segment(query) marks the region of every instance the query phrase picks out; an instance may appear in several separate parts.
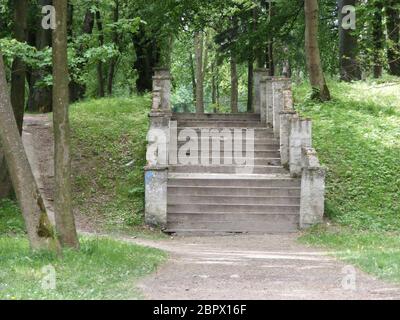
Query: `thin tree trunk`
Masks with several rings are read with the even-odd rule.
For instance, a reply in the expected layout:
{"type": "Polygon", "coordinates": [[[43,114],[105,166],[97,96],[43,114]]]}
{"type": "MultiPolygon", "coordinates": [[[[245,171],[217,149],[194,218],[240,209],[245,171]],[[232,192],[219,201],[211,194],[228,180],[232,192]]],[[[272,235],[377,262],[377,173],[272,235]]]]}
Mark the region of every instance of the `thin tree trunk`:
{"type": "Polygon", "coordinates": [[[204,36],[202,32],[198,32],[195,36],[195,49],[196,71],[196,113],[204,113],[204,82],[203,63],[204,41],[204,36]]]}
{"type": "MultiPolygon", "coordinates": [[[[25,106],[25,81],[26,67],[24,62],[20,58],[16,57],[13,61],[11,79],[11,102],[14,114],[20,134],[22,134],[23,119],[25,106]]],[[[27,20],[27,2],[23,0],[15,0],[14,21],[14,35],[15,39],[21,42],[26,42],[27,20]]],[[[3,152],[0,144],[0,199],[8,197],[12,191],[12,184],[8,172],[3,152]]]]}
{"type": "Polygon", "coordinates": [[[236,57],[234,52],[231,52],[230,66],[231,84],[231,112],[234,113],[238,113],[238,81],[237,66],[236,57]]]}
{"type": "Polygon", "coordinates": [[[191,77],[192,83],[193,99],[194,104],[196,100],[196,76],[194,62],[192,53],[191,52],[189,56],[190,61],[191,77]]]}
{"type": "MultiPolygon", "coordinates": [[[[51,70],[41,69],[37,69],[32,71],[30,82],[28,105],[27,109],[31,112],[40,112],[47,113],[52,111],[52,87],[36,87],[37,82],[43,79],[51,70]]],[[[42,50],[47,47],[51,47],[51,30],[46,30],[41,27],[42,17],[41,12],[38,16],[36,25],[35,40],[35,46],[37,50],[42,50]]],[[[52,5],[52,0],[38,0],[38,8],[40,11],[42,7],[46,5],[52,5]]]]}
{"type": "Polygon", "coordinates": [[[383,29],[382,12],[383,6],[382,1],[378,0],[374,2],[374,17],[372,22],[373,34],[373,41],[374,45],[373,52],[373,74],[374,78],[381,78],[383,70],[383,65],[382,61],[383,57],[383,36],[384,38],[383,29]]]}
{"type": "Polygon", "coordinates": [[[341,80],[348,82],[356,80],[361,80],[361,70],[358,62],[357,61],[357,37],[352,29],[346,29],[342,26],[344,15],[342,12],[342,7],[350,5],[355,7],[357,0],[339,0],[339,53],[340,75],[341,80]]]}
{"type": "Polygon", "coordinates": [[[54,0],[55,8],[57,13],[56,18],[57,27],[53,32],[53,77],[54,81],[53,88],[53,104],[54,108],[53,115],[54,139],[55,143],[54,148],[55,160],[54,158],[55,178],[55,215],[56,227],[59,238],[62,245],[74,248],[79,248],[79,245],[72,208],[71,187],[71,167],[70,144],[70,133],[68,109],[69,101],[69,85],[67,51],[67,0],[54,0]]]}
{"type": "MultiPolygon", "coordinates": [[[[105,80],[103,70],[103,63],[104,62],[100,61],[97,64],[97,68],[98,88],[98,96],[100,97],[104,97],[105,95],[105,80]]],[[[98,35],[99,45],[101,46],[105,45],[104,44],[103,25],[102,22],[100,11],[96,11],[96,23],[98,31],[98,35]]]]}
{"type": "MultiPolygon", "coordinates": [[[[107,86],[107,92],[110,97],[112,95],[114,78],[115,76],[115,71],[118,57],[113,57],[110,62],[108,73],[107,86]]],[[[113,22],[118,22],[119,18],[119,0],[115,0],[115,6],[113,12],[113,22]]],[[[114,29],[112,36],[113,43],[117,46],[119,46],[118,42],[119,42],[118,32],[114,29]]]]}
{"type": "Polygon", "coordinates": [[[330,100],[330,93],[326,83],[322,67],[318,39],[319,8],[318,0],[305,0],[304,7],[305,5],[305,48],[308,70],[310,78],[310,82],[313,90],[313,98],[317,98],[323,101],[330,100]]]}
{"type": "Polygon", "coordinates": [[[253,104],[254,96],[254,62],[251,56],[248,62],[248,85],[247,89],[248,91],[247,108],[247,112],[254,112],[253,104]]]}
{"type": "Polygon", "coordinates": [[[212,77],[212,97],[213,111],[215,113],[217,113],[218,109],[217,108],[217,80],[218,66],[217,68],[216,63],[215,60],[212,64],[212,71],[211,69],[212,77]]]}
{"type": "MultiPolygon", "coordinates": [[[[269,75],[274,77],[275,73],[274,57],[273,53],[274,41],[273,37],[270,33],[268,36],[267,45],[267,68],[269,71],[269,75]]],[[[272,18],[273,14],[273,4],[271,1],[267,1],[267,10],[269,18],[270,19],[272,18]]]]}
{"type": "Polygon", "coordinates": [[[400,11],[396,6],[397,0],[389,0],[386,9],[386,25],[389,43],[387,54],[389,66],[389,71],[391,75],[400,76],[400,11]]]}
{"type": "MultiPolygon", "coordinates": [[[[83,98],[85,93],[86,89],[85,85],[77,82],[76,80],[72,79],[70,83],[70,101],[73,102],[77,101],[83,98]]],[[[95,18],[95,16],[93,12],[92,12],[88,9],[85,14],[82,30],[83,35],[84,34],[92,34],[94,26],[95,18]]],[[[78,57],[82,57],[85,49],[83,45],[82,45],[78,48],[77,53],[78,57]]],[[[78,69],[82,69],[84,67],[84,63],[80,62],[79,64],[78,62],[78,69]]]]}
{"type": "Polygon", "coordinates": [[[27,157],[13,112],[7,86],[3,60],[2,55],[0,55],[0,142],[4,148],[5,156],[10,175],[14,188],[22,213],[24,219],[31,248],[34,250],[46,249],[54,251],[58,251],[59,245],[51,225],[49,221],[44,203],[37,186],[27,157]]]}

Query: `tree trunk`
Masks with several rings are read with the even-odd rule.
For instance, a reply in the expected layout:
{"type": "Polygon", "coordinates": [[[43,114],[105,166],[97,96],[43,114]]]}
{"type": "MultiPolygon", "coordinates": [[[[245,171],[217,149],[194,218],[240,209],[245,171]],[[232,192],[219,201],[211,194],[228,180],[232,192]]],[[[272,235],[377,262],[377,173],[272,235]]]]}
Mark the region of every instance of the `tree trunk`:
{"type": "MultiPolygon", "coordinates": [[[[43,69],[38,69],[32,71],[30,78],[30,83],[28,105],[28,110],[31,112],[40,112],[47,113],[52,111],[52,87],[38,87],[37,82],[43,79],[51,70],[43,69]]],[[[47,47],[51,47],[51,29],[47,30],[43,29],[41,25],[42,21],[42,16],[41,12],[38,16],[38,20],[36,25],[35,40],[35,45],[37,50],[42,50],[47,47]]],[[[43,6],[52,4],[52,0],[38,0],[38,7],[40,10],[43,6]]]]}
{"type": "MultiPolygon", "coordinates": [[[[97,64],[97,68],[98,88],[98,96],[100,97],[104,97],[105,95],[105,80],[103,70],[103,63],[104,62],[100,61],[97,64]]],[[[101,46],[105,45],[104,44],[103,25],[102,22],[100,11],[96,11],[96,23],[98,31],[98,35],[99,45],[101,46]]]]}
{"type": "Polygon", "coordinates": [[[37,186],[27,157],[13,112],[7,86],[3,60],[2,55],[0,55],[0,142],[4,149],[5,157],[11,178],[22,213],[24,219],[31,248],[34,250],[47,249],[57,251],[59,248],[58,242],[55,237],[54,232],[48,218],[44,203],[37,186]]]}
{"type": "MultiPolygon", "coordinates": [[[[23,119],[25,106],[25,76],[26,70],[25,63],[20,58],[16,57],[13,62],[12,66],[11,81],[11,102],[19,133],[22,134],[23,119]]],[[[14,35],[15,39],[21,42],[26,42],[27,20],[27,2],[23,0],[15,0],[14,21],[14,35]]],[[[0,199],[8,197],[12,191],[12,184],[9,177],[3,152],[0,145],[0,199]]]]}
{"type": "Polygon", "coordinates": [[[213,112],[216,113],[218,112],[217,105],[217,76],[218,70],[217,63],[214,61],[212,64],[212,71],[211,69],[212,77],[212,96],[213,112]]]}
{"type": "Polygon", "coordinates": [[[374,78],[381,78],[383,70],[383,65],[382,61],[383,57],[383,36],[384,38],[383,29],[382,12],[383,6],[382,1],[378,0],[374,2],[374,17],[372,21],[373,35],[373,42],[374,46],[373,51],[373,74],[374,78]]]}
{"type": "Polygon", "coordinates": [[[231,112],[234,113],[238,113],[238,81],[237,66],[236,57],[234,52],[231,52],[230,66],[231,82],[231,112]]]}
{"type": "Polygon", "coordinates": [[[305,5],[305,50],[308,70],[313,93],[312,97],[325,101],[330,100],[330,93],[326,83],[322,67],[318,39],[319,8],[318,0],[305,0],[304,7],[305,5]]]}
{"type": "MultiPolygon", "coordinates": [[[[272,35],[270,34],[268,35],[267,50],[267,68],[269,71],[269,75],[274,77],[275,73],[274,57],[273,52],[274,40],[272,35]]],[[[267,2],[267,10],[269,18],[270,19],[272,18],[273,14],[273,3],[269,1],[265,1],[267,2]]]]}
{"type": "Polygon", "coordinates": [[[388,37],[389,41],[387,54],[389,65],[389,72],[391,75],[400,76],[400,11],[396,6],[397,0],[389,0],[386,9],[386,25],[388,37]]]}
{"type": "Polygon", "coordinates": [[[69,85],[67,51],[67,0],[54,0],[55,8],[57,13],[56,18],[57,27],[53,32],[53,88],[53,105],[54,109],[53,114],[54,140],[54,151],[55,157],[54,161],[55,175],[55,197],[54,201],[55,205],[55,212],[56,230],[62,245],[78,249],[79,245],[72,208],[71,187],[71,167],[70,144],[70,132],[68,111],[69,99],[69,85]]]}
{"type": "MultiPolygon", "coordinates": [[[[86,89],[85,85],[77,82],[76,80],[72,79],[70,83],[70,98],[71,102],[75,102],[83,98],[85,93],[86,89]]],[[[95,18],[95,16],[93,12],[92,12],[88,9],[85,14],[82,30],[83,35],[84,34],[92,34],[94,26],[95,18]]],[[[77,53],[78,57],[82,57],[85,49],[83,45],[82,45],[78,48],[77,53]]],[[[80,62],[79,64],[78,62],[78,69],[82,69],[84,67],[84,63],[80,62]]]]}
{"type": "Polygon", "coordinates": [[[348,82],[356,80],[361,80],[361,70],[357,60],[357,37],[354,33],[354,30],[350,28],[349,29],[342,27],[343,19],[346,13],[344,15],[342,12],[342,8],[345,6],[350,5],[355,7],[357,0],[339,0],[339,53],[340,75],[341,80],[348,82]]]}
{"type": "MultiPolygon", "coordinates": [[[[110,62],[108,73],[107,86],[107,93],[110,97],[112,95],[113,87],[113,83],[115,75],[115,71],[118,58],[117,57],[113,57],[110,62]]],[[[119,18],[119,0],[115,0],[115,6],[113,12],[113,22],[118,22],[119,18]]],[[[117,46],[119,46],[118,32],[114,29],[112,36],[113,43],[117,46]]]]}
{"type": "Polygon", "coordinates": [[[196,100],[196,77],[195,70],[194,61],[192,53],[190,53],[189,57],[190,61],[191,75],[192,85],[193,99],[194,104],[196,100]]]}
{"type": "Polygon", "coordinates": [[[204,36],[202,32],[198,32],[195,36],[195,49],[196,71],[196,113],[204,113],[204,82],[203,63],[204,41],[204,36]]]}
{"type": "Polygon", "coordinates": [[[254,92],[254,62],[251,56],[248,62],[248,85],[247,89],[248,93],[247,106],[247,112],[254,112],[253,104],[254,92]]]}

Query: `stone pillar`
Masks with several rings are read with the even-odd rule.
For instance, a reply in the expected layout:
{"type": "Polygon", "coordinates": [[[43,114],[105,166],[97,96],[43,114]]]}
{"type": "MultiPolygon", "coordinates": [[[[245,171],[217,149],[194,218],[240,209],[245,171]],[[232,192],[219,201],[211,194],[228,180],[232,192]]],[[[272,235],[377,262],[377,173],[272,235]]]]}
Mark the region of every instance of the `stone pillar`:
{"type": "Polygon", "coordinates": [[[320,166],[314,149],[310,148],[303,148],[303,156],[307,159],[302,172],[301,189],[300,212],[300,228],[304,229],[323,221],[324,209],[325,183],[325,170],[320,166]]]}
{"type": "Polygon", "coordinates": [[[263,77],[260,82],[260,102],[261,100],[260,107],[260,117],[261,121],[263,124],[267,123],[267,82],[266,77],[263,77]]]}
{"type": "Polygon", "coordinates": [[[150,126],[147,138],[148,142],[146,158],[148,163],[145,169],[145,219],[147,224],[164,228],[166,227],[167,219],[167,191],[168,169],[168,160],[170,133],[170,121],[172,116],[170,99],[171,95],[171,78],[169,70],[165,69],[155,69],[155,74],[153,78],[153,98],[151,111],[149,115],[150,121],[150,126]]]}
{"type": "Polygon", "coordinates": [[[269,72],[268,69],[267,69],[259,68],[261,69],[256,69],[254,72],[254,111],[257,115],[261,113],[261,103],[262,105],[261,96],[261,90],[260,83],[264,77],[268,76],[269,72]]]}
{"type": "Polygon", "coordinates": [[[293,177],[300,176],[303,166],[302,161],[302,147],[311,147],[312,131],[312,123],[310,119],[301,119],[296,115],[291,118],[289,141],[289,160],[290,172],[293,177]]]}
{"type": "Polygon", "coordinates": [[[284,98],[283,91],[285,90],[289,90],[290,88],[290,79],[286,78],[276,78],[276,77],[272,79],[272,86],[273,108],[273,122],[272,124],[274,129],[274,133],[275,137],[279,137],[280,123],[280,112],[283,111],[284,107],[284,98]]]}
{"type": "Polygon", "coordinates": [[[291,122],[292,118],[297,114],[294,110],[284,109],[280,114],[280,146],[281,162],[284,167],[288,169],[289,169],[289,146],[290,134],[291,122]]]}
{"type": "Polygon", "coordinates": [[[266,85],[266,120],[267,126],[272,128],[273,124],[273,86],[272,77],[268,76],[269,77],[265,77],[266,85]]]}

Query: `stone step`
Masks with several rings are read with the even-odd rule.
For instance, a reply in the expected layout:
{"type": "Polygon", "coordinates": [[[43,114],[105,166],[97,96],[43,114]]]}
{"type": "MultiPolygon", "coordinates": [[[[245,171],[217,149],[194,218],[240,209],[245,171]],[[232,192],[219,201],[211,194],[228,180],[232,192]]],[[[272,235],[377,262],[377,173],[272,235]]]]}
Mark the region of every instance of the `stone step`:
{"type": "Polygon", "coordinates": [[[202,214],[207,213],[212,214],[221,213],[234,214],[238,213],[249,214],[273,214],[299,214],[300,208],[300,204],[292,205],[270,205],[242,204],[209,204],[205,203],[201,204],[185,203],[180,203],[178,204],[168,204],[168,214],[177,213],[195,213],[202,214]]]}
{"type": "MultiPolygon", "coordinates": [[[[241,145],[242,147],[242,151],[247,149],[247,144],[254,146],[254,151],[271,151],[280,152],[280,144],[273,141],[268,141],[262,142],[255,140],[251,140],[249,141],[243,140],[241,145]]],[[[208,148],[211,150],[214,145],[217,144],[210,139],[199,139],[197,142],[197,148],[194,150],[199,150],[202,146],[206,146],[208,141],[208,148]]],[[[177,146],[179,148],[183,146],[189,142],[189,140],[184,141],[178,141],[177,146]]],[[[225,150],[225,145],[226,143],[222,140],[219,145],[221,151],[225,150]]],[[[236,150],[235,146],[232,141],[231,149],[236,150]]],[[[177,149],[170,145],[170,150],[175,150],[177,149]]]]}
{"type": "Polygon", "coordinates": [[[210,128],[261,128],[266,127],[266,124],[262,123],[259,121],[248,120],[246,121],[212,121],[184,120],[180,120],[178,123],[178,127],[187,127],[210,128]]]}
{"type": "Polygon", "coordinates": [[[300,188],[301,183],[300,179],[296,179],[292,178],[288,175],[247,175],[215,174],[196,174],[192,173],[188,174],[180,173],[169,173],[168,187],[223,187],[227,188],[232,187],[245,189],[246,188],[300,188]]]}
{"type": "MultiPolygon", "coordinates": [[[[222,152],[220,158],[211,156],[207,157],[203,157],[199,156],[199,157],[188,156],[184,159],[180,159],[180,162],[184,161],[188,161],[187,164],[180,164],[187,166],[211,166],[226,165],[230,165],[237,166],[235,158],[231,155],[230,163],[222,152]]],[[[281,158],[265,157],[261,158],[252,158],[254,166],[281,166],[281,158]]],[[[213,170],[215,169],[210,169],[213,170]]]]}
{"type": "Polygon", "coordinates": [[[260,114],[248,113],[223,114],[205,114],[185,113],[175,113],[171,116],[173,120],[211,120],[223,121],[225,120],[230,121],[237,120],[239,121],[244,120],[256,120],[260,121],[260,114]]]}
{"type": "MultiPolygon", "coordinates": [[[[221,148],[219,152],[213,151],[210,147],[207,153],[207,150],[204,151],[196,149],[185,150],[177,148],[178,150],[171,148],[171,152],[175,151],[176,152],[183,152],[187,157],[191,156],[195,158],[213,158],[218,156],[218,153],[220,158],[225,158],[225,155],[232,158],[236,157],[235,151],[229,150],[225,150],[221,148]]],[[[279,150],[254,150],[251,152],[252,158],[269,158],[280,159],[280,154],[279,150]]],[[[237,159],[246,158],[247,154],[251,155],[249,150],[247,153],[245,149],[238,153],[239,157],[237,159]]]]}
{"type": "Polygon", "coordinates": [[[168,185],[168,195],[181,196],[189,196],[193,195],[200,196],[219,196],[223,197],[224,196],[233,197],[237,196],[260,197],[264,196],[267,197],[300,197],[301,189],[298,187],[248,187],[246,188],[234,186],[225,186],[221,187],[217,186],[178,186],[172,185],[172,181],[168,185]]]}
{"type": "Polygon", "coordinates": [[[210,165],[206,166],[198,165],[171,165],[169,168],[169,172],[174,173],[206,173],[229,174],[245,173],[250,174],[283,174],[288,173],[286,169],[280,166],[266,165],[254,165],[248,168],[242,166],[234,165],[227,165],[222,164],[218,165],[210,165]]]}
{"type": "Polygon", "coordinates": [[[254,196],[242,196],[244,195],[228,196],[224,195],[224,196],[215,195],[209,196],[210,195],[204,196],[195,194],[189,195],[179,195],[171,193],[168,193],[168,205],[180,204],[184,203],[197,204],[202,204],[215,205],[219,204],[224,205],[266,205],[300,205],[300,197],[282,197],[254,196]]]}
{"type": "Polygon", "coordinates": [[[233,215],[219,214],[170,214],[168,218],[167,228],[167,232],[174,233],[183,233],[190,230],[190,233],[200,232],[201,233],[214,232],[218,233],[222,232],[253,233],[276,233],[297,232],[299,224],[299,215],[281,214],[260,214],[256,215],[250,214],[237,214],[233,215]]]}
{"type": "MultiPolygon", "coordinates": [[[[252,136],[256,139],[265,138],[273,139],[277,139],[278,138],[274,136],[273,130],[269,128],[257,128],[252,130],[254,130],[254,136],[252,136]]],[[[202,132],[202,128],[197,127],[178,127],[178,137],[181,133],[181,131],[186,130],[190,130],[190,132],[194,132],[197,136],[199,139],[205,135],[202,132]]],[[[232,127],[228,128],[224,128],[229,130],[233,138],[234,134],[234,130],[237,129],[241,129],[242,133],[242,135],[241,135],[243,139],[247,139],[247,135],[246,130],[249,130],[249,128],[235,128],[232,127]]],[[[218,129],[212,128],[206,127],[208,128],[203,128],[204,129],[208,129],[211,133],[211,130],[220,130],[217,132],[222,134],[222,129],[218,129]]]]}

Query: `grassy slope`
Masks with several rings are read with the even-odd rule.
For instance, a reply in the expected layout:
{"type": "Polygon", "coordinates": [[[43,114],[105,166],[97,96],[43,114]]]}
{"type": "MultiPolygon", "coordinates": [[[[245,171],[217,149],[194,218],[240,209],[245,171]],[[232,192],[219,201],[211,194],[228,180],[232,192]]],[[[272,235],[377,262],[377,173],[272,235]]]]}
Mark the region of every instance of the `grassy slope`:
{"type": "Polygon", "coordinates": [[[309,243],[336,249],[341,257],[383,278],[400,281],[400,203],[400,172],[399,168],[400,152],[400,85],[395,83],[363,83],[347,84],[329,83],[335,100],[326,104],[311,103],[307,98],[307,86],[296,87],[295,94],[298,109],[302,114],[313,118],[314,133],[313,134],[314,144],[324,165],[328,168],[326,207],[326,214],[331,219],[331,223],[315,228],[304,236],[303,240],[309,243]]]}
{"type": "Polygon", "coordinates": [[[62,258],[53,255],[47,252],[33,253],[29,250],[28,243],[24,235],[24,226],[20,218],[20,214],[17,207],[11,201],[2,201],[0,207],[0,299],[137,299],[141,297],[135,286],[136,280],[154,271],[159,264],[165,260],[165,254],[159,250],[124,243],[107,239],[100,239],[84,237],[80,239],[81,247],[80,251],[64,250],[62,258]],[[46,290],[42,288],[42,282],[45,275],[43,268],[49,266],[54,267],[56,274],[56,290],[46,290]]]}
{"type": "Polygon", "coordinates": [[[107,231],[143,232],[144,190],[144,182],[143,167],[145,166],[146,136],[148,128],[148,114],[150,103],[150,97],[134,97],[129,99],[121,98],[91,100],[76,104],[71,107],[71,121],[74,156],[74,178],[75,206],[79,212],[89,217],[92,221],[99,220],[97,224],[107,231]]]}

